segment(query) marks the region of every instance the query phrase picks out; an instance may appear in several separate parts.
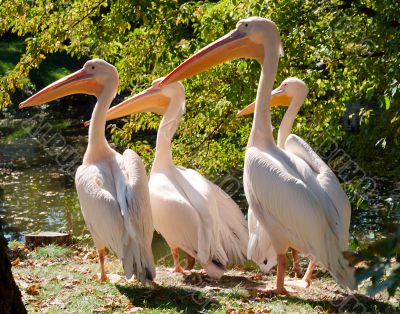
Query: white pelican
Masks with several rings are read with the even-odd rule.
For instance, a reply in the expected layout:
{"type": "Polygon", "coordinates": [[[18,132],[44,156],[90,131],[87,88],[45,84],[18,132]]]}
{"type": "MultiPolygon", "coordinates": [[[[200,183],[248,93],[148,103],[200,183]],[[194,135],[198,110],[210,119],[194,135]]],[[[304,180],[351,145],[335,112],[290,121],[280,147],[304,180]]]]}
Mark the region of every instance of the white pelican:
{"type": "Polygon", "coordinates": [[[194,170],[175,166],[172,159],[171,142],[173,136],[185,111],[185,91],[183,85],[179,82],[159,88],[158,85],[161,79],[154,81],[151,87],[138,94],[111,108],[107,115],[107,121],[136,112],[145,112],[149,111],[163,115],[157,134],[156,151],[149,181],[150,197],[155,228],[164,238],[170,247],[174,261],[175,271],[187,274],[180,265],[179,258],[179,248],[198,260],[209,276],[213,278],[220,278],[223,274],[228,261],[244,262],[248,238],[246,222],[237,204],[221,189],[194,170]]]}
{"type": "MultiPolygon", "coordinates": [[[[295,77],[291,77],[284,80],[279,87],[272,91],[270,106],[289,106],[282,120],[278,133],[278,147],[296,155],[307,163],[312,169],[317,180],[340,214],[344,216],[340,220],[344,223],[346,234],[341,238],[346,246],[348,242],[351,214],[351,206],[347,196],[334,173],[303,139],[291,133],[293,123],[303,103],[308,92],[308,88],[303,81],[295,77]]],[[[250,238],[248,255],[252,256],[259,264],[264,260],[268,260],[268,264],[274,257],[275,253],[268,235],[259,223],[253,214],[250,216],[251,209],[249,207],[249,230],[250,238]],[[265,247],[268,250],[264,251],[265,247]]],[[[305,286],[309,286],[315,263],[311,260],[308,268],[302,280],[305,286]]],[[[254,102],[238,112],[237,116],[240,116],[253,113],[254,111],[255,102],[254,102]]]]}
{"type": "Polygon", "coordinates": [[[284,151],[277,147],[273,138],[269,104],[273,85],[277,70],[281,48],[280,34],[276,26],[271,20],[258,17],[251,17],[238,22],[236,29],[197,52],[170,73],[160,84],[162,86],[194,75],[222,62],[241,57],[256,59],[262,67],[257,93],[253,123],[246,151],[244,170],[244,187],[247,200],[257,219],[269,234],[273,248],[277,254],[277,286],[274,292],[280,294],[287,292],[284,286],[284,277],[286,266],[286,251],[290,247],[307,255],[311,255],[313,259],[326,267],[338,282],[354,289],[356,288],[353,268],[349,266],[342,253],[349,248],[345,240],[348,233],[343,218],[316,179],[312,168],[297,155],[284,151]]]}
{"type": "Polygon", "coordinates": [[[151,247],[153,232],[153,226],[148,188],[148,180],[143,163],[137,154],[131,150],[126,150],[122,156],[110,147],[105,137],[106,113],[117,92],[119,79],[116,68],[110,64],[100,59],[94,59],[85,63],[82,69],[51,84],[20,104],[20,108],[39,105],[70,94],[83,93],[97,96],[97,102],[92,115],[92,122],[89,128],[88,146],[83,159],[83,163],[76,172],[75,181],[83,215],[98,251],[101,267],[101,280],[105,281],[107,277],[104,266],[105,247],[111,250],[121,261],[127,278],[131,278],[133,274],[143,283],[151,282],[155,276],[155,269],[151,247]]]}
{"type": "MultiPolygon", "coordinates": [[[[248,209],[248,219],[249,241],[247,253],[247,258],[256,262],[257,264],[264,273],[268,273],[270,269],[276,265],[277,259],[277,255],[272,245],[269,235],[258,221],[250,207],[248,209]]],[[[283,95],[276,94],[271,96],[270,106],[279,106],[288,105],[289,98],[283,95]]],[[[293,269],[297,277],[300,277],[300,270],[298,252],[292,248],[293,265],[293,269]]],[[[254,113],[254,107],[255,101],[237,113],[237,117],[254,113]]],[[[285,124],[283,119],[281,126],[287,124],[287,121],[285,124]]],[[[282,148],[279,144],[278,142],[278,147],[282,148]]],[[[278,132],[281,132],[281,127],[278,132]]]]}

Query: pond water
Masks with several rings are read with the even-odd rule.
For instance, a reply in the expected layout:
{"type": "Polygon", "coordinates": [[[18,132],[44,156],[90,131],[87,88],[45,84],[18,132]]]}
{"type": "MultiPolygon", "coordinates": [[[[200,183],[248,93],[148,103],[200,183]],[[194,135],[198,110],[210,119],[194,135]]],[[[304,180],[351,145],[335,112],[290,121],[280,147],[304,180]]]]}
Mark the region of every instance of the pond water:
{"type": "MultiPolygon", "coordinates": [[[[0,219],[3,224],[3,231],[7,240],[16,240],[23,241],[23,235],[30,232],[45,231],[71,232],[74,236],[89,244],[92,242],[81,213],[73,177],[63,171],[63,167],[56,162],[53,151],[61,148],[52,146],[51,150],[36,138],[28,136],[14,138],[9,136],[6,140],[0,141],[0,219]]],[[[154,255],[157,260],[163,259],[163,263],[167,265],[173,265],[169,256],[169,249],[162,237],[155,232],[153,240],[153,247],[154,255]]],[[[82,155],[86,145],[86,130],[82,130],[83,134],[70,136],[64,135],[67,145],[72,144],[82,155]]]]}
{"type": "MultiPolygon", "coordinates": [[[[56,145],[50,146],[27,134],[23,136],[3,136],[3,141],[0,140],[0,217],[3,221],[5,237],[9,240],[23,240],[23,234],[36,231],[69,231],[75,236],[91,241],[81,213],[78,200],[73,177],[63,172],[63,167],[55,161],[54,152],[61,149],[56,145]]],[[[389,181],[381,180],[378,185],[382,200],[381,204],[370,206],[367,210],[353,211],[352,224],[352,233],[359,241],[372,240],[381,229],[387,221],[399,221],[400,215],[397,200],[391,198],[395,184],[389,181]],[[391,201],[395,204],[390,213],[387,212],[391,201]]],[[[86,128],[69,135],[63,132],[64,144],[72,145],[77,152],[82,156],[86,146],[86,128]]],[[[153,244],[154,255],[157,260],[169,254],[168,248],[161,236],[155,233],[153,244]]],[[[243,209],[247,207],[242,188],[235,187],[235,199],[243,209]]],[[[236,173],[237,182],[241,182],[241,173],[236,173]]],[[[222,180],[220,184],[224,189],[226,182],[222,180]]],[[[171,265],[171,260],[167,258],[164,262],[171,265]]]]}

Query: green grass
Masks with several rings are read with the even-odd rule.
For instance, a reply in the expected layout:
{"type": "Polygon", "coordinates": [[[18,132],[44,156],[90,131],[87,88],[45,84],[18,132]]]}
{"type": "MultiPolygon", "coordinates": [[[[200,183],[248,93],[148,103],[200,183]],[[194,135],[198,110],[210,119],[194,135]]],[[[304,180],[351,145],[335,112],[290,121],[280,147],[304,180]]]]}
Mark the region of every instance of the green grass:
{"type": "Polygon", "coordinates": [[[63,130],[67,128],[71,125],[71,121],[69,120],[60,120],[62,121],[57,121],[51,124],[51,127],[55,130],[63,130]]]}
{"type": "MultiPolygon", "coordinates": [[[[118,296],[118,290],[110,284],[103,284],[98,281],[93,279],[92,276],[88,276],[77,271],[79,268],[74,271],[64,265],[50,265],[48,266],[39,266],[35,268],[32,274],[33,278],[46,278],[46,284],[40,286],[39,292],[36,298],[36,302],[56,313],[65,313],[67,309],[75,313],[89,313],[94,309],[101,306],[105,294],[110,298],[118,296]]],[[[28,311],[32,311],[37,308],[28,305],[28,311]]]]}
{"type": "Polygon", "coordinates": [[[224,294],[229,299],[237,299],[249,297],[249,293],[247,289],[246,289],[240,284],[237,285],[237,286],[230,288],[232,289],[227,289],[224,294]]]}
{"type": "Polygon", "coordinates": [[[0,142],[5,143],[10,143],[14,141],[19,138],[25,137],[29,133],[28,129],[22,128],[24,129],[20,129],[14,130],[1,139],[0,142]]]}
{"type": "Polygon", "coordinates": [[[55,258],[70,257],[72,254],[72,249],[68,247],[58,246],[59,245],[50,244],[50,245],[42,247],[37,248],[36,250],[32,252],[31,256],[33,259],[46,258],[55,258]]]}

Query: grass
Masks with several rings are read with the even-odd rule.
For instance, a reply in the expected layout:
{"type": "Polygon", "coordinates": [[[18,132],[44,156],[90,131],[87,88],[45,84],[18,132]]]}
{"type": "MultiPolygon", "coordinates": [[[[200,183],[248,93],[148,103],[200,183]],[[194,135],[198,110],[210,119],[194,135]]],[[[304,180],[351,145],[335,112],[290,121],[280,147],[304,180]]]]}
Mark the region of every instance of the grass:
{"type": "Polygon", "coordinates": [[[19,138],[21,138],[25,136],[30,133],[29,132],[28,129],[17,129],[19,130],[14,130],[1,139],[0,142],[5,143],[10,143],[14,141],[19,138]]]}
{"type": "Polygon", "coordinates": [[[32,259],[47,258],[53,259],[55,258],[70,257],[72,254],[72,249],[68,247],[58,246],[59,245],[50,244],[50,245],[42,247],[37,248],[36,250],[32,252],[31,257],[32,259]]]}
{"type": "Polygon", "coordinates": [[[60,121],[56,121],[51,124],[51,127],[55,130],[63,130],[71,126],[71,121],[69,120],[62,120],[60,121]]]}
{"type": "MultiPolygon", "coordinates": [[[[106,267],[108,272],[120,275],[105,283],[101,283],[98,278],[99,267],[95,250],[85,246],[76,246],[71,248],[59,247],[52,245],[31,252],[13,267],[14,276],[21,289],[24,301],[29,313],[123,313],[140,311],[144,313],[197,313],[201,312],[220,313],[324,313],[355,312],[388,313],[399,312],[399,299],[394,298],[388,299],[385,294],[378,295],[373,299],[361,294],[350,294],[335,284],[332,278],[319,270],[310,288],[296,291],[287,296],[274,296],[261,292],[256,288],[268,286],[272,288],[275,279],[275,275],[266,275],[242,269],[230,270],[219,280],[212,280],[196,269],[190,276],[184,277],[180,274],[173,273],[172,269],[164,266],[157,266],[156,286],[144,286],[135,281],[128,281],[124,278],[120,262],[113,256],[107,256],[106,267]]],[[[10,247],[21,248],[19,244],[13,243],[10,247]]]]}

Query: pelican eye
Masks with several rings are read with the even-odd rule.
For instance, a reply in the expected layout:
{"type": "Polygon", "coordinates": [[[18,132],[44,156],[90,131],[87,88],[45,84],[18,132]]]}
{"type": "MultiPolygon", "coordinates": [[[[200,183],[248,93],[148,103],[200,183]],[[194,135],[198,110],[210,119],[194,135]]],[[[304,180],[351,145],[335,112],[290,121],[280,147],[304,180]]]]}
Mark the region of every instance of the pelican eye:
{"type": "Polygon", "coordinates": [[[248,23],[247,24],[246,22],[245,27],[248,27],[248,23]]]}
{"type": "Polygon", "coordinates": [[[95,68],[95,66],[93,66],[90,68],[94,70],[95,68]]]}

